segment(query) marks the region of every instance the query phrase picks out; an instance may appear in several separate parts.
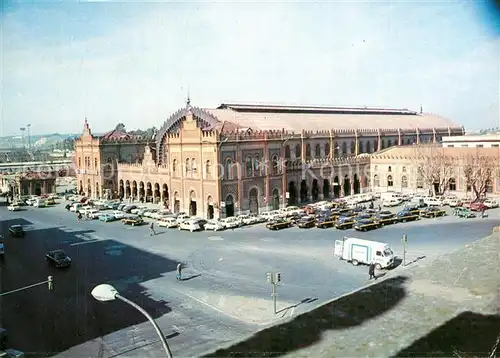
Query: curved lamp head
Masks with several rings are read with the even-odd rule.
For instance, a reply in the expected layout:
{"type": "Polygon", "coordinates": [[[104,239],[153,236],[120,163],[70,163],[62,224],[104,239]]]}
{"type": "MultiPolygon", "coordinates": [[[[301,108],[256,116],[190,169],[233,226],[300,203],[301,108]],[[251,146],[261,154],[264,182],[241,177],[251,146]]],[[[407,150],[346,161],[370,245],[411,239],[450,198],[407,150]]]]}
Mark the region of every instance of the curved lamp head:
{"type": "Polygon", "coordinates": [[[108,284],[100,284],[93,289],[91,293],[93,297],[97,300],[102,302],[106,301],[110,301],[115,299],[118,292],[114,287],[108,284]]]}

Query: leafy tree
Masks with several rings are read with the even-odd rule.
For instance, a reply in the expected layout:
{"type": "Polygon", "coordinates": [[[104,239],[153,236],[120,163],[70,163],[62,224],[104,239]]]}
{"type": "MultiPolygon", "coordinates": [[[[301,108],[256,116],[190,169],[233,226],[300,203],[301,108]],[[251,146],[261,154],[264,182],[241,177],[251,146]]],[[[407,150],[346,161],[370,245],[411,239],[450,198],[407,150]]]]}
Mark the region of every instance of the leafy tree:
{"type": "Polygon", "coordinates": [[[119,123],[115,126],[115,130],[118,131],[120,131],[125,132],[126,130],[125,124],[121,123],[119,123]]]}

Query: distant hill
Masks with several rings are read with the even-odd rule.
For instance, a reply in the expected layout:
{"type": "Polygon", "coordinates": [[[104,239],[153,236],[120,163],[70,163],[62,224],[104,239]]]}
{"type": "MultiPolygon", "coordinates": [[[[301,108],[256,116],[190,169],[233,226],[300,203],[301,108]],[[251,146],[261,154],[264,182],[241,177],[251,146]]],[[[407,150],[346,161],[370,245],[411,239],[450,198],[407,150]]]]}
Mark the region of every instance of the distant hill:
{"type": "MultiPolygon", "coordinates": [[[[33,135],[30,136],[30,142],[32,147],[43,147],[55,145],[57,143],[62,142],[66,140],[72,140],[75,138],[80,136],[80,134],[72,134],[50,133],[51,134],[33,135]]],[[[28,137],[19,135],[17,136],[10,136],[0,137],[0,149],[16,148],[20,148],[24,146],[28,146],[28,137]]]]}

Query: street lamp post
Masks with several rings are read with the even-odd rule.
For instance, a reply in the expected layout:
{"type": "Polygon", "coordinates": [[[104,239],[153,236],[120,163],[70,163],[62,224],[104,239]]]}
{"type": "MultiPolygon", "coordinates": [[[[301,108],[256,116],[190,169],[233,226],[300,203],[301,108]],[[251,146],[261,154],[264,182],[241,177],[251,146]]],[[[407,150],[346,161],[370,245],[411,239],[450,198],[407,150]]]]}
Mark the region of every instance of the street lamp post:
{"type": "Polygon", "coordinates": [[[141,307],[135,303],[120,295],[116,289],[112,286],[108,284],[100,284],[93,289],[91,293],[94,298],[99,301],[103,302],[118,299],[130,305],[136,309],[144,315],[150,322],[153,326],[161,341],[164,349],[168,358],[172,358],[173,357],[165,337],[163,333],[160,328],[151,316],[141,307]]]}

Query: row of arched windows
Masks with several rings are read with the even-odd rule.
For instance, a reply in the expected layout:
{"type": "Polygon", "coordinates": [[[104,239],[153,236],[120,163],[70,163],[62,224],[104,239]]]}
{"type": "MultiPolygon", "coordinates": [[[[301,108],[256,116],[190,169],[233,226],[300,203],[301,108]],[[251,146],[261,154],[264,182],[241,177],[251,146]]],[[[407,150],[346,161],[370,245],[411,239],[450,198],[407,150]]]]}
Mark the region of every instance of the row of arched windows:
{"type": "MultiPolygon", "coordinates": [[[[185,167],[184,169],[186,178],[187,176],[196,177],[198,173],[198,169],[197,165],[196,160],[195,158],[187,158],[185,161],[185,167]]],[[[172,163],[172,174],[173,178],[178,176],[180,171],[178,167],[179,167],[179,163],[178,163],[177,159],[174,159],[172,163]]],[[[211,175],[211,168],[212,166],[210,160],[205,161],[205,173],[204,173],[206,176],[211,175]]]]}
{"type": "MultiPolygon", "coordinates": [[[[279,156],[275,154],[272,157],[269,165],[260,160],[260,156],[256,155],[252,156],[250,155],[245,158],[244,173],[244,177],[255,177],[265,175],[268,169],[271,175],[276,175],[281,173],[281,165],[280,161],[279,156]]],[[[237,175],[237,169],[235,163],[232,158],[226,158],[224,162],[224,168],[223,166],[224,173],[222,173],[224,178],[229,180],[231,179],[235,179],[237,175]]]]}

